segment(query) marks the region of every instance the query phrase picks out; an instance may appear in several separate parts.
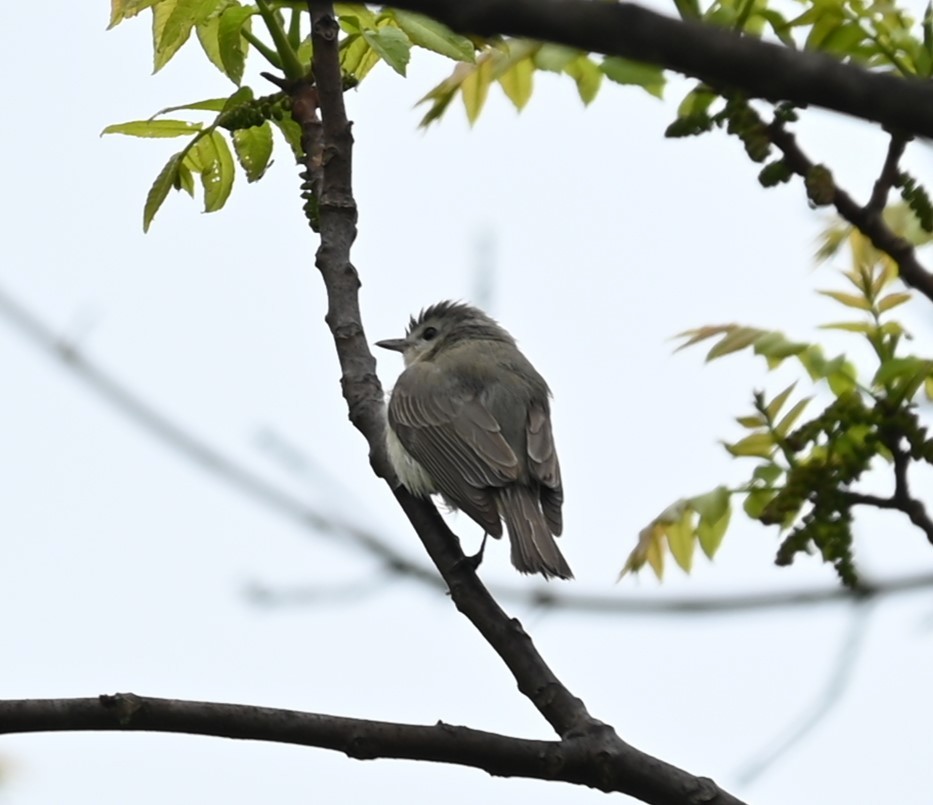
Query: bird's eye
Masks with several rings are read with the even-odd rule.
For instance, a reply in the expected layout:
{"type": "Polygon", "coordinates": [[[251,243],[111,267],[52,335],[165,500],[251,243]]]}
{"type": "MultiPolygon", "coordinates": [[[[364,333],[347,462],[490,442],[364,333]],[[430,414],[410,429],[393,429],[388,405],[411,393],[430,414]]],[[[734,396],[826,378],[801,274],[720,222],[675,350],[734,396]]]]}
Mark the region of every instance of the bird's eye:
{"type": "Polygon", "coordinates": [[[422,333],[422,338],[428,341],[432,340],[436,337],[437,333],[437,329],[433,327],[427,327],[422,333]]]}

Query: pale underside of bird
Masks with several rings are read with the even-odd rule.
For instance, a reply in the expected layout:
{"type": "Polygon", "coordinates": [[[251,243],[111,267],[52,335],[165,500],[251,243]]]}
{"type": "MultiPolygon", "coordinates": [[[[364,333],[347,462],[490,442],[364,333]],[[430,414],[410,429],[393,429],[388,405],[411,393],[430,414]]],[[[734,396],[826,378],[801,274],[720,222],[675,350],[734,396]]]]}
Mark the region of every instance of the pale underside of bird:
{"type": "Polygon", "coordinates": [[[388,406],[387,450],[400,482],[413,494],[424,497],[439,493],[450,506],[463,511],[493,537],[501,538],[503,520],[510,536],[512,564],[521,572],[568,579],[573,575],[554,538],[562,533],[562,489],[560,469],[552,435],[547,384],[519,350],[511,336],[485,313],[462,303],[443,302],[426,309],[410,323],[406,337],[378,342],[379,346],[401,352],[407,365],[392,391],[388,406]]]}

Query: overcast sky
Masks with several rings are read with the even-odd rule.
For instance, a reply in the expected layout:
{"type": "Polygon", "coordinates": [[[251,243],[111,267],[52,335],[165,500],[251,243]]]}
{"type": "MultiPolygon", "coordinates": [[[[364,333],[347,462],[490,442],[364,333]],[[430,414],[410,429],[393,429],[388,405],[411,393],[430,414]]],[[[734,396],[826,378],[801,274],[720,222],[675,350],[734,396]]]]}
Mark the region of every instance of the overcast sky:
{"type": "MultiPolygon", "coordinates": [[[[847,339],[813,329],[841,312],[813,289],[841,286],[830,268],[813,269],[814,241],[827,216],[808,209],[799,183],[765,192],[738,142],[720,134],[674,142],[661,138],[687,83],[672,81],[666,102],[612,84],[585,111],[570,80],[538,76],[535,97],[520,116],[495,88],[486,112],[471,131],[458,105],[427,133],[413,105],[450,67],[418,52],[405,81],[381,64],[346,101],[356,128],[355,181],[360,233],[354,250],[367,335],[373,340],[401,335],[410,313],[443,298],[482,300],[514,335],[555,391],[554,424],[567,495],[563,549],[579,580],[547,588],[651,602],[670,597],[835,586],[834,572],[814,559],[774,568],[777,535],[738,516],[714,565],[700,559],[690,578],[673,568],[662,586],[648,575],[613,584],[639,529],[671,501],[748,475],[716,442],[739,435],[732,416],[748,412],[752,388],[781,389],[794,371],[766,375],[750,356],[704,365],[700,350],[673,355],[670,336],[688,327],[736,320],[843,347],[847,339]]],[[[2,698],[59,697],[130,691],[147,695],[237,702],[413,723],[447,722],[527,737],[553,737],[497,658],[442,594],[386,575],[375,559],[342,541],[323,537],[242,494],[146,432],[0,317],[0,369],[5,380],[0,422],[2,698]],[[246,593],[253,586],[322,594],[304,605],[260,607],[246,593]],[[355,598],[321,593],[349,586],[367,593],[355,598]]],[[[365,443],[347,421],[314,253],[316,242],[301,214],[297,173],[281,143],[267,179],[249,187],[240,175],[226,210],[206,216],[185,195],[171,195],[146,236],[140,231],[144,194],[178,142],[97,136],[107,124],[146,117],[166,106],[229,94],[231,87],[192,44],[153,78],[147,15],[105,33],[108,8],[103,3],[13,3],[6,12],[8,40],[0,53],[5,107],[0,290],[25,305],[86,357],[171,420],[318,511],[372,530],[413,560],[427,561],[386,488],[369,472],[365,443]]],[[[628,742],[698,774],[707,775],[756,805],[928,801],[932,602],[924,593],[883,601],[866,614],[841,606],[734,616],[625,617],[570,614],[512,606],[559,677],[628,742]],[[753,779],[747,773],[825,701],[827,688],[842,695],[807,737],[753,779]]],[[[493,779],[476,770],[396,761],[357,762],[323,750],[172,735],[71,734],[4,737],[0,743],[0,803],[347,803],[602,802],[603,795],[569,785],[493,779]]],[[[800,140],[815,161],[827,160],[842,185],[863,199],[883,159],[884,137],[867,125],[808,111],[800,140]]],[[[857,551],[865,575],[886,578],[931,566],[930,548],[899,514],[859,513],[857,551]]],[[[504,543],[490,545],[480,573],[489,583],[534,590],[544,583],[514,574],[504,543]]],[[[930,354],[929,306],[914,302],[903,310],[918,354],[930,354]]],[[[914,143],[906,161],[920,177],[929,176],[930,150],[914,143]]],[[[398,355],[379,354],[379,374],[388,387],[402,368],[398,355]]],[[[478,529],[461,517],[452,522],[469,550],[478,544],[478,529]]],[[[254,58],[248,72],[259,93],[265,89],[254,58]]]]}

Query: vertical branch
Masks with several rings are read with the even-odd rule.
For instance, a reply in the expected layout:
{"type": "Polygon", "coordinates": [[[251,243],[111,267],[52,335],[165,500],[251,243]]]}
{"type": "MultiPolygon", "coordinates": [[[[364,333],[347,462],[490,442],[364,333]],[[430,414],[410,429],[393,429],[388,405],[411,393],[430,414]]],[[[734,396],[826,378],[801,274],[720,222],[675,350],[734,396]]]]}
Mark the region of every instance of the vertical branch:
{"type": "Polygon", "coordinates": [[[358,299],[359,277],[350,260],[350,249],[356,237],[357,208],[352,191],[352,154],[353,138],[344,103],[337,39],[339,29],[331,3],[310,1],[308,5],[312,24],[314,86],[306,79],[292,88],[293,115],[302,127],[302,138],[306,156],[306,178],[313,186],[318,200],[321,241],[316,257],[316,265],[322,275],[327,292],[328,308],[325,319],[334,338],[341,369],[342,390],[348,405],[350,419],[370,444],[370,460],[377,474],[383,477],[391,476],[383,448],[385,423],[383,390],[376,374],[376,362],[369,348],[362,325],[358,299]]]}

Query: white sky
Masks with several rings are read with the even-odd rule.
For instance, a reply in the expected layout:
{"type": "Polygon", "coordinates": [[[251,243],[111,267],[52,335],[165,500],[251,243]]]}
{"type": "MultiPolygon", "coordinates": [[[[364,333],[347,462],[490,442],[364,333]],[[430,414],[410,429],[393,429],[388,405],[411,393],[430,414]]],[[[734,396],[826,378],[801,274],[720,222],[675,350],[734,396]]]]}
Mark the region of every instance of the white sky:
{"type": "MultiPolygon", "coordinates": [[[[783,570],[772,565],[777,535],[737,517],[714,566],[700,559],[694,574],[613,582],[639,528],[671,501],[747,475],[715,442],[739,435],[731,416],[748,412],[752,387],[783,388],[792,372],[768,377],[746,356],[704,367],[700,351],[671,355],[670,335],[691,326],[739,320],[844,347],[846,339],[813,332],[814,324],[842,317],[835,304],[811,292],[840,282],[828,269],[812,270],[813,242],[825,217],[808,209],[799,184],[765,193],[738,143],[720,134],[682,142],[661,139],[684,88],[675,82],[664,104],[638,91],[609,85],[585,112],[570,81],[542,76],[528,110],[518,116],[497,90],[472,132],[458,107],[426,134],[412,103],[444,75],[445,64],[418,53],[406,82],[382,65],[347,99],[356,134],[355,179],[361,230],[354,252],[369,338],[399,336],[411,311],[443,298],[471,298],[477,286],[478,242],[494,237],[496,270],[491,311],[512,331],[555,390],[555,426],[567,493],[563,549],[580,580],[557,589],[640,599],[835,585],[832,570],[812,559],[783,570]]],[[[495,656],[444,598],[408,582],[389,582],[358,601],[333,600],[302,607],[259,609],[244,594],[249,585],[313,589],[379,578],[370,557],[318,537],[233,491],[140,430],[0,320],[0,369],[5,380],[0,419],[2,698],[86,696],[114,692],[238,702],[416,723],[447,722],[529,737],[553,737],[495,656]]],[[[146,237],[140,230],[147,187],[179,142],[97,137],[104,125],[146,117],[164,106],[230,93],[230,85],[191,45],[153,78],[146,18],[106,33],[107,6],[16,2],[7,9],[0,72],[4,77],[1,287],[72,339],[86,355],[185,427],[310,503],[376,530],[414,558],[421,549],[387,491],[369,472],[364,443],[347,421],[313,253],[317,244],[301,218],[297,173],[283,147],[267,178],[251,187],[240,176],[226,210],[206,217],[186,196],[171,195],[146,237]],[[257,445],[270,430],[304,456],[310,471],[296,475],[257,445]]],[[[560,678],[627,741],[761,804],[928,802],[931,647],[929,599],[913,594],[874,607],[841,702],[809,735],[753,783],[741,782],[741,771],[795,727],[820,699],[854,615],[844,607],[728,617],[639,618],[558,614],[513,607],[560,678]]],[[[362,763],[320,750],[180,736],[73,733],[0,739],[0,803],[276,803],[536,801],[537,805],[602,801],[601,795],[570,785],[494,779],[472,769],[391,761],[362,763]]],[[[827,160],[843,184],[863,198],[883,158],[883,138],[868,126],[810,112],[801,142],[816,161],[827,160]]],[[[930,547],[897,514],[860,517],[858,551],[865,575],[888,576],[929,567],[930,547]]],[[[515,576],[503,544],[493,544],[481,570],[485,580],[533,589],[540,582],[515,576]]],[[[930,353],[929,307],[905,308],[919,354],[930,353]]],[[[929,152],[914,144],[908,160],[920,177],[929,173],[929,152]]],[[[379,372],[388,386],[401,368],[397,356],[381,354],[379,372]]],[[[460,518],[455,528],[473,547],[477,529],[460,518]]]]}

